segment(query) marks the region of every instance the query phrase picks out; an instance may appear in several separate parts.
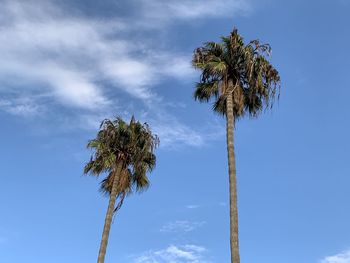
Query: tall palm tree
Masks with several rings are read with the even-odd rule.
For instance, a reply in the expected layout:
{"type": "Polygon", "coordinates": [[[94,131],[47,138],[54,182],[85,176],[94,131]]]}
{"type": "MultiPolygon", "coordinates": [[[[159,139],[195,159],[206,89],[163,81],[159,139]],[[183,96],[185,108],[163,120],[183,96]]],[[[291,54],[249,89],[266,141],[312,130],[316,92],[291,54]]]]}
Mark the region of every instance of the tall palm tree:
{"type": "Polygon", "coordinates": [[[230,214],[230,237],[231,259],[231,263],[240,263],[238,231],[237,185],[236,182],[236,170],[234,146],[234,128],[236,120],[246,115],[256,117],[266,108],[272,107],[275,96],[279,91],[280,78],[278,72],[270,63],[267,59],[271,52],[271,47],[267,44],[261,44],[257,39],[245,44],[235,27],[229,36],[221,38],[222,42],[208,42],[194,51],[192,62],[194,68],[201,70],[201,76],[200,80],[197,84],[193,97],[201,102],[209,102],[212,98],[214,99],[213,110],[226,116],[227,147],[229,172],[230,214]]]}
{"type": "Polygon", "coordinates": [[[98,176],[104,172],[106,176],[101,183],[101,191],[109,195],[109,203],[106,215],[97,263],[104,263],[108,240],[113,214],[120,209],[126,196],[134,191],[138,192],[146,189],[149,185],[149,181],[146,174],[154,168],[156,163],[156,157],[153,150],[159,145],[159,140],[157,136],[153,135],[147,124],[141,124],[132,117],[129,124],[125,122],[120,118],[113,120],[106,119],[101,124],[100,129],[95,139],[89,141],[87,147],[95,151],[86,165],[84,169],[84,174],[90,174],[94,176],[98,176]],[[117,206],[115,201],[118,200],[117,206]]]}

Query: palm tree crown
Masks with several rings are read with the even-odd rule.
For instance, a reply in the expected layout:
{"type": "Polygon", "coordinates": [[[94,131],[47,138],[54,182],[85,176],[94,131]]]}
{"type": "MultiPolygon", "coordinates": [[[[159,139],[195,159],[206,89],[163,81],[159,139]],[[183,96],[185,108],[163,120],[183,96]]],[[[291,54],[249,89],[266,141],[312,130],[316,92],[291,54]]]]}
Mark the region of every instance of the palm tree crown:
{"type": "Polygon", "coordinates": [[[154,168],[156,161],[154,150],[159,145],[159,140],[157,136],[152,134],[147,124],[141,124],[132,117],[129,125],[120,118],[113,120],[106,119],[101,124],[100,129],[95,139],[89,141],[87,147],[95,151],[90,160],[86,165],[83,173],[98,176],[102,173],[107,173],[108,175],[101,183],[101,191],[108,194],[111,194],[114,178],[118,181],[117,197],[124,199],[125,195],[130,193],[134,190],[139,191],[146,189],[149,185],[149,181],[146,173],[154,168]],[[122,166],[121,173],[117,174],[116,171],[118,165],[122,166]]]}
{"type": "Polygon", "coordinates": [[[195,49],[192,62],[194,67],[202,71],[200,82],[197,83],[194,95],[195,99],[203,102],[207,102],[212,98],[216,99],[213,107],[215,111],[225,115],[226,113],[226,100],[227,96],[232,96],[233,100],[233,112],[235,120],[247,114],[254,117],[258,115],[265,107],[271,107],[276,94],[279,90],[280,79],[278,71],[271,65],[267,59],[271,52],[271,47],[267,44],[261,44],[258,39],[245,44],[242,37],[238,33],[235,27],[228,37],[222,37],[222,42],[218,43],[214,42],[207,42],[202,47],[195,49]]]}

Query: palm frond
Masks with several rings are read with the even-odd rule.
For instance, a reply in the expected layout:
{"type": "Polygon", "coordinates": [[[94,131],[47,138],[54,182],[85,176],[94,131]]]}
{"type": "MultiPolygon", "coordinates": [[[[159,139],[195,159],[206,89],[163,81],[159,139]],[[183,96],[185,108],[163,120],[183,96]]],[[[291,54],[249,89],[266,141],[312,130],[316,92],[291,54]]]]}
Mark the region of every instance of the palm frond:
{"type": "Polygon", "coordinates": [[[262,110],[272,106],[276,96],[279,97],[280,83],[280,77],[278,72],[270,63],[267,58],[271,55],[271,48],[269,44],[261,44],[259,40],[253,40],[245,44],[243,38],[238,34],[238,30],[234,28],[229,36],[222,37],[220,43],[208,42],[194,51],[192,62],[194,68],[201,70],[201,75],[200,82],[196,84],[196,89],[194,93],[195,99],[201,102],[207,102],[212,98],[216,99],[213,105],[213,110],[224,115],[226,114],[226,100],[227,96],[233,96],[233,111],[236,120],[247,114],[253,117],[257,116],[262,110]]]}
{"type": "Polygon", "coordinates": [[[146,189],[149,184],[149,180],[147,176],[148,172],[152,171],[156,164],[156,157],[154,153],[159,144],[159,140],[158,136],[152,133],[147,123],[142,124],[134,119],[133,115],[129,123],[127,123],[118,117],[113,120],[106,119],[101,122],[100,129],[95,138],[88,142],[87,147],[94,151],[89,161],[84,168],[84,174],[88,174],[98,176],[106,172],[106,177],[102,180],[100,188],[101,192],[107,194],[111,193],[114,180],[118,182],[117,197],[120,198],[129,194],[134,190],[139,191],[146,189]],[[119,164],[123,166],[121,174],[116,174],[116,168],[119,164]]]}
{"type": "Polygon", "coordinates": [[[200,82],[196,84],[196,89],[194,93],[194,97],[195,99],[200,101],[201,102],[207,102],[213,97],[217,98],[218,97],[220,93],[219,87],[219,81],[213,81],[209,82],[200,82]]]}

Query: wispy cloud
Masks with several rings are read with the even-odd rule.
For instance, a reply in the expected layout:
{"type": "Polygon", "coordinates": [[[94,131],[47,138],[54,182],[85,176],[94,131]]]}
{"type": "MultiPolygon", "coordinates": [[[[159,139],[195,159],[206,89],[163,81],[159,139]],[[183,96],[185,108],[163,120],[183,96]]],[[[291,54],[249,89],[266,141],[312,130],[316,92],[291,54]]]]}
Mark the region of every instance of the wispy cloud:
{"type": "Polygon", "coordinates": [[[350,250],[348,250],[332,256],[328,256],[321,260],[320,263],[350,263],[350,250]]]}
{"type": "Polygon", "coordinates": [[[137,10],[128,17],[108,18],[87,17],[84,13],[68,9],[68,5],[62,6],[56,1],[30,0],[26,1],[14,0],[3,0],[0,12],[0,52],[2,56],[0,63],[0,92],[1,96],[0,109],[10,114],[25,117],[43,115],[45,109],[54,105],[74,111],[74,123],[89,122],[85,127],[92,127],[100,116],[108,117],[115,114],[115,108],[123,109],[119,115],[129,115],[136,112],[132,109],[126,113],[131,99],[139,102],[138,111],[148,112],[147,120],[162,139],[162,147],[183,145],[202,146],[206,141],[222,137],[215,132],[210,132],[206,127],[198,129],[184,123],[167,110],[172,102],[162,97],[162,91],[153,89],[155,86],[170,78],[181,81],[191,79],[194,75],[190,62],[191,54],[168,48],[166,41],[167,35],[162,30],[169,26],[168,22],[173,21],[212,17],[220,17],[242,10],[248,10],[247,0],[223,1],[204,0],[205,3],[185,0],[176,1],[144,0],[133,1],[137,10]],[[155,42],[164,44],[155,46],[155,42]],[[160,23],[166,19],[167,23],[160,23]],[[151,26],[153,22],[157,27],[151,26]],[[43,100],[43,96],[48,100],[43,100]]]}
{"type": "Polygon", "coordinates": [[[197,222],[193,221],[183,220],[177,220],[179,221],[169,222],[162,226],[162,227],[160,230],[160,232],[173,232],[171,233],[178,232],[190,232],[195,230],[201,227],[202,227],[207,223],[204,221],[197,222]]]}
{"type": "Polygon", "coordinates": [[[204,19],[210,17],[226,16],[230,15],[231,16],[239,12],[240,14],[244,13],[249,12],[250,8],[249,1],[245,0],[220,0],[222,1],[210,0],[195,1],[189,0],[170,0],[166,1],[158,0],[140,0],[142,8],[142,13],[145,14],[146,18],[157,20],[157,22],[161,21],[168,22],[179,20],[183,20],[204,19]]]}
{"type": "Polygon", "coordinates": [[[142,47],[143,43],[131,42],[120,34],[129,29],[127,25],[115,20],[95,20],[77,16],[64,15],[60,7],[47,3],[43,5],[32,5],[32,3],[20,3],[16,1],[6,1],[0,12],[1,17],[9,17],[9,21],[0,27],[0,52],[4,55],[0,64],[0,75],[2,79],[15,76],[20,78],[22,86],[29,87],[37,87],[50,88],[53,94],[61,102],[76,106],[95,109],[109,103],[106,95],[104,95],[102,81],[107,81],[115,84],[115,88],[120,89],[139,99],[150,99],[153,95],[150,89],[151,85],[157,82],[163,76],[170,76],[179,77],[177,72],[168,71],[169,63],[183,69],[182,74],[191,71],[189,63],[186,69],[184,60],[179,56],[172,56],[161,51],[154,56],[150,47],[142,47]]]}
{"type": "Polygon", "coordinates": [[[159,250],[151,250],[146,252],[141,255],[134,258],[133,263],[192,263],[210,263],[211,261],[207,259],[205,255],[208,250],[203,247],[195,245],[189,245],[179,246],[171,245],[166,248],[159,250]]]}
{"type": "Polygon", "coordinates": [[[151,92],[151,87],[165,77],[184,78],[193,74],[188,57],[183,54],[172,53],[150,46],[143,40],[134,39],[126,35],[135,29],[127,20],[107,19],[93,19],[82,16],[66,14],[61,7],[48,2],[38,5],[29,2],[13,1],[5,1],[0,12],[0,16],[8,19],[0,23],[0,51],[3,55],[0,65],[0,77],[4,78],[12,76],[20,77],[22,86],[34,86],[43,85],[52,89],[53,94],[59,99],[64,102],[81,107],[94,108],[100,107],[109,102],[103,91],[102,80],[114,84],[115,88],[120,89],[139,99],[147,100],[157,95],[151,92]]]}
{"type": "Polygon", "coordinates": [[[194,204],[186,205],[185,207],[188,209],[197,209],[201,208],[216,207],[218,206],[223,207],[227,205],[227,203],[225,202],[220,202],[216,203],[202,204],[194,204]]]}
{"type": "Polygon", "coordinates": [[[32,116],[36,116],[40,112],[42,107],[41,106],[36,104],[31,98],[15,98],[17,99],[10,100],[0,99],[0,109],[1,109],[9,113],[14,115],[27,117],[32,116]]]}
{"type": "Polygon", "coordinates": [[[223,139],[225,134],[225,129],[222,124],[216,121],[209,123],[204,123],[199,127],[195,127],[183,124],[175,117],[171,115],[164,113],[156,112],[150,122],[155,132],[159,134],[161,138],[161,145],[164,145],[173,149],[177,149],[182,145],[187,145],[196,147],[200,147],[204,145],[209,141],[215,141],[223,139]]]}
{"type": "Polygon", "coordinates": [[[201,207],[201,205],[196,205],[190,204],[192,205],[186,205],[186,208],[189,209],[196,209],[201,207]]]}
{"type": "Polygon", "coordinates": [[[196,131],[192,128],[181,123],[175,119],[170,120],[158,118],[158,119],[154,121],[152,126],[155,132],[160,135],[162,145],[175,147],[180,144],[184,144],[192,146],[200,146],[204,144],[204,136],[200,132],[196,131]]]}

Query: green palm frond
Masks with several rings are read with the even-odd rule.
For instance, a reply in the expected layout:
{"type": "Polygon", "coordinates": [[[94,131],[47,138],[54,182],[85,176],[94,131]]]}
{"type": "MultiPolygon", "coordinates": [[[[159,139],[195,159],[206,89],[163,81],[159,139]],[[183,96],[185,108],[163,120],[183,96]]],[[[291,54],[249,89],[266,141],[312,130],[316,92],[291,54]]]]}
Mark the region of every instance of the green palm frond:
{"type": "Polygon", "coordinates": [[[159,144],[159,138],[152,133],[147,123],[142,124],[132,117],[129,123],[124,122],[120,117],[113,120],[106,119],[101,122],[100,128],[95,139],[88,141],[87,148],[94,150],[89,162],[84,166],[84,174],[89,174],[97,176],[103,173],[107,173],[107,176],[102,180],[100,189],[103,193],[110,194],[114,179],[118,180],[118,189],[117,198],[132,193],[133,189],[137,192],[147,188],[149,184],[147,173],[151,171],[156,165],[156,157],[154,153],[159,144]],[[121,174],[116,174],[116,167],[120,164],[123,168],[121,174]]]}
{"type": "Polygon", "coordinates": [[[194,93],[194,98],[197,100],[202,101],[200,102],[205,101],[207,102],[213,97],[217,98],[219,96],[220,92],[218,85],[219,85],[219,81],[212,81],[210,82],[200,82],[196,84],[196,89],[194,93]]]}
{"type": "Polygon", "coordinates": [[[267,108],[272,107],[275,97],[279,95],[280,83],[280,79],[278,71],[271,65],[267,58],[271,55],[271,47],[267,44],[261,44],[259,40],[253,40],[245,45],[244,40],[238,33],[238,29],[234,28],[229,36],[222,37],[220,43],[208,42],[194,51],[192,62],[194,68],[201,70],[201,75],[200,82],[196,84],[196,88],[193,96],[201,102],[208,102],[211,98],[215,99],[213,110],[221,114],[226,114],[226,100],[227,96],[233,96],[233,109],[236,120],[246,114],[253,117],[257,116],[262,110],[267,108]]]}

